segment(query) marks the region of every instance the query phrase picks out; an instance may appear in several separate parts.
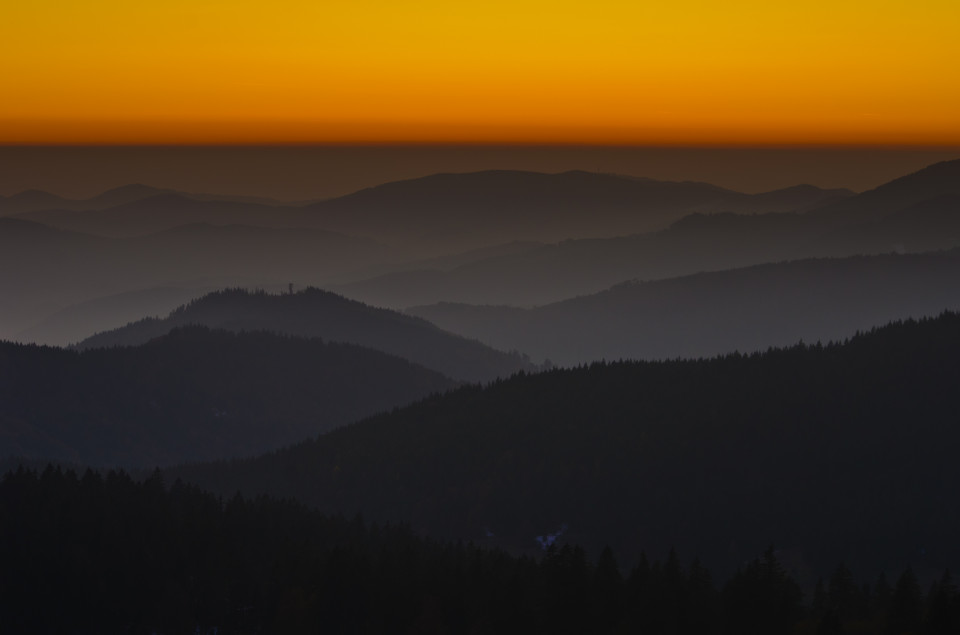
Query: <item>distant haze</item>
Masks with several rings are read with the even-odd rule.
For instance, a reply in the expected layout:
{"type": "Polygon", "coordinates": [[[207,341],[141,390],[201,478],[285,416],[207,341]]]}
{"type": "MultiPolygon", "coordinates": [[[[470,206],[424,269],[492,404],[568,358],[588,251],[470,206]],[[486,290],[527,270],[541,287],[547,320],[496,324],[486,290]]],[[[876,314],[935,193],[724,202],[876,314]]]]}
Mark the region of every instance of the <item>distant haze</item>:
{"type": "Polygon", "coordinates": [[[598,147],[586,146],[420,146],[128,147],[0,147],[0,195],[8,196],[32,188],[72,198],[88,197],[113,187],[139,183],[191,192],[271,197],[286,200],[304,200],[338,196],[388,181],[418,177],[439,172],[464,172],[488,169],[515,169],[557,172],[572,170],[608,172],[666,180],[695,180],[752,193],[807,183],[825,188],[845,187],[860,192],[938,161],[960,158],[960,148],[920,149],[810,149],[598,147]]]}

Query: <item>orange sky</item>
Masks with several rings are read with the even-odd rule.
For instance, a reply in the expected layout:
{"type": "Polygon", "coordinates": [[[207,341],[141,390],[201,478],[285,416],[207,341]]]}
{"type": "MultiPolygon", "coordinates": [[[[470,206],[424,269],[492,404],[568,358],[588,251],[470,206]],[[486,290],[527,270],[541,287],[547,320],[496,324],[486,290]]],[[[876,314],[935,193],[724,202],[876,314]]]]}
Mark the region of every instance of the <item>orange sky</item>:
{"type": "Polygon", "coordinates": [[[960,2],[953,0],[792,2],[674,0],[670,2],[445,0],[173,0],[138,2],[127,0],[39,0],[6,3],[0,14],[0,144],[470,142],[728,145],[800,144],[960,145],[960,2]]]}

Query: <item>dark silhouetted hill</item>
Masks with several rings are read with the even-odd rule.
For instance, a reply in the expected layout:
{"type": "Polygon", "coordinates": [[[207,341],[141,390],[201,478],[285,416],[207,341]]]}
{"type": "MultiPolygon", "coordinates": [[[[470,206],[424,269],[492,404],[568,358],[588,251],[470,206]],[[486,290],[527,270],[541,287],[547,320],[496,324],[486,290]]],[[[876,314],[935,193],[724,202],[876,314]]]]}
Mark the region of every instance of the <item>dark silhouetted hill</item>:
{"type": "Polygon", "coordinates": [[[855,570],[897,568],[910,561],[919,571],[928,561],[953,562],[959,558],[960,509],[953,504],[959,473],[956,387],[960,381],[960,315],[946,314],[934,319],[896,323],[834,345],[804,345],[747,356],[737,354],[697,361],[609,363],[514,377],[485,387],[468,387],[351,425],[275,454],[249,460],[187,467],[170,472],[220,492],[263,492],[297,498],[326,512],[363,513],[367,519],[409,521],[414,529],[436,537],[482,540],[521,551],[537,550],[537,538],[556,533],[597,553],[606,543],[627,562],[636,560],[640,550],[663,555],[673,545],[682,553],[696,553],[721,576],[733,571],[772,541],[799,571],[843,562],[855,570]]]}
{"type": "Polygon", "coordinates": [[[164,319],[147,319],[88,338],[78,345],[81,350],[97,347],[139,345],[180,325],[197,324],[234,331],[247,330],[264,330],[297,336],[320,337],[328,341],[354,343],[404,358],[462,381],[485,381],[534,368],[519,355],[500,352],[477,342],[444,331],[422,319],[365,305],[319,289],[309,288],[292,294],[253,293],[238,289],[211,293],[177,309],[164,319]]]}
{"type": "Polygon", "coordinates": [[[793,261],[656,281],[623,283],[605,291],[531,309],[446,303],[412,308],[408,312],[427,319],[443,328],[503,349],[524,351],[535,360],[549,359],[556,364],[571,365],[602,359],[653,359],[708,356],[735,351],[748,352],[805,341],[809,342],[837,340],[896,319],[935,315],[946,309],[960,310],[960,249],[948,252],[793,261]]]}
{"type": "Polygon", "coordinates": [[[152,466],[262,453],[453,386],[453,382],[435,372],[380,352],[351,345],[259,333],[237,334],[185,326],[141,346],[77,351],[0,342],[0,455],[35,457],[92,465],[152,466]]]}

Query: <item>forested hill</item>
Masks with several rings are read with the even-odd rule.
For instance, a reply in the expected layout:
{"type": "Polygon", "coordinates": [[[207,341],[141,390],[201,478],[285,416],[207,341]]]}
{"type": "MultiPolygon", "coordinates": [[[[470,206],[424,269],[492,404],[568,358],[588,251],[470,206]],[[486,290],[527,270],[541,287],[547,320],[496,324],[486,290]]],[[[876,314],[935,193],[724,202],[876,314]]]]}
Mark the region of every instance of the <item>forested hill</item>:
{"type": "Polygon", "coordinates": [[[798,568],[831,566],[842,561],[860,570],[896,569],[911,561],[918,570],[960,561],[960,509],[955,504],[955,485],[960,479],[957,387],[960,383],[960,315],[949,313],[934,319],[896,323],[838,344],[795,347],[746,356],[734,354],[707,360],[599,364],[511,378],[486,387],[468,387],[350,426],[275,454],[250,460],[196,466],[173,473],[220,492],[262,492],[296,497],[323,510],[366,514],[369,518],[407,521],[427,535],[483,540],[518,550],[537,550],[536,537],[557,534],[595,550],[607,543],[629,563],[641,549],[663,554],[672,544],[684,553],[697,553],[721,573],[730,572],[771,541],[784,549],[798,568]]]}
{"type": "Polygon", "coordinates": [[[114,330],[95,335],[78,344],[79,349],[140,344],[182,325],[197,324],[233,331],[262,330],[298,336],[319,337],[327,341],[353,343],[401,357],[461,381],[485,381],[533,368],[532,364],[517,354],[504,353],[472,340],[444,331],[424,320],[386,309],[375,308],[316,288],[307,288],[296,293],[279,295],[235,289],[211,293],[177,309],[164,319],[148,318],[114,330]]]}
{"type": "Polygon", "coordinates": [[[860,587],[850,569],[841,565],[807,598],[770,547],[728,580],[717,579],[696,560],[688,561],[671,552],[665,560],[621,569],[610,549],[592,563],[582,549],[568,546],[551,550],[540,559],[516,558],[499,551],[421,539],[404,526],[367,524],[360,518],[325,517],[290,501],[234,497],[224,500],[175,481],[168,489],[157,474],[138,484],[122,472],[76,474],[49,467],[40,474],[20,469],[0,479],[0,631],[7,633],[201,633],[205,635],[332,633],[485,634],[572,635],[634,632],[685,635],[786,635],[792,633],[955,633],[960,620],[960,598],[948,572],[925,595],[911,569],[888,579],[867,574],[873,584],[860,587]]]}
{"type": "Polygon", "coordinates": [[[0,457],[24,456],[92,465],[155,466],[180,462],[254,455],[313,436],[321,432],[452,387],[456,384],[438,373],[384,353],[356,346],[261,333],[236,334],[199,327],[182,327],[143,346],[77,351],[0,342],[0,457]]]}

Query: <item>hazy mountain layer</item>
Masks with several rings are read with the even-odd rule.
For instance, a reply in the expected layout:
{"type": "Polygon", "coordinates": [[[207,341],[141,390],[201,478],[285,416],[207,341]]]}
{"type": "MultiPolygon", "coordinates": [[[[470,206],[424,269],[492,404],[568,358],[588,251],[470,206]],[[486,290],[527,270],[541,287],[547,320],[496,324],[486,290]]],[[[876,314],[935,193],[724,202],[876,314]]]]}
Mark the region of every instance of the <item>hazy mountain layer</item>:
{"type": "Polygon", "coordinates": [[[960,161],[941,163],[871,191],[808,213],[747,215],[739,214],[691,214],[662,231],[618,238],[567,241],[518,254],[490,258],[449,270],[424,267],[416,271],[397,272],[333,287],[339,292],[362,301],[399,308],[442,302],[531,306],[555,302],[577,295],[595,293],[627,279],[658,279],[792,259],[948,249],[960,244],[960,161]],[[891,195],[890,201],[879,205],[885,192],[891,195]]]}
{"type": "Polygon", "coordinates": [[[811,212],[812,215],[829,218],[839,223],[847,224],[882,218],[897,211],[908,208],[922,202],[943,197],[960,197],[960,159],[936,163],[916,172],[904,176],[850,198],[833,203],[811,212]]]}
{"type": "Polygon", "coordinates": [[[732,355],[712,360],[602,364],[516,377],[483,388],[469,387],[364,421],[275,454],[240,462],[185,468],[172,472],[221,492],[265,492],[298,498],[323,510],[350,513],[361,510],[367,518],[410,521],[414,528],[433,536],[483,540],[520,550],[537,549],[537,536],[557,535],[598,550],[607,543],[628,562],[642,550],[659,555],[674,546],[683,553],[697,553],[723,576],[771,543],[800,570],[819,570],[841,560],[856,571],[870,566],[890,570],[910,561],[919,573],[927,562],[954,562],[960,555],[955,537],[960,530],[960,512],[952,502],[960,468],[954,452],[960,440],[955,393],[960,377],[960,315],[946,314],[936,319],[892,325],[837,345],[796,347],[749,356],[732,355]]]}
{"type": "Polygon", "coordinates": [[[264,330],[297,336],[320,337],[328,341],[354,343],[402,357],[462,381],[482,381],[508,376],[520,370],[530,370],[533,366],[516,354],[504,353],[477,342],[442,330],[424,320],[389,310],[371,307],[318,289],[310,288],[293,294],[252,293],[238,289],[212,293],[179,308],[163,319],[147,319],[88,338],[77,346],[81,349],[110,346],[140,344],[182,325],[197,324],[234,331],[247,330],[264,330]]]}
{"type": "Polygon", "coordinates": [[[16,455],[94,465],[154,466],[262,453],[453,386],[453,382],[438,373],[377,351],[356,346],[258,333],[235,334],[198,327],[179,329],[139,347],[75,351],[0,342],[0,456],[16,455]]]}
{"type": "Polygon", "coordinates": [[[0,216],[26,213],[45,210],[80,211],[101,210],[131,203],[152,197],[164,195],[175,195],[190,199],[204,201],[226,201],[238,203],[251,203],[275,206],[283,206],[292,204],[266,198],[207,194],[201,193],[187,193],[167,188],[160,188],[139,184],[131,184],[111,189],[86,199],[71,199],[37,190],[29,190],[6,197],[0,196],[0,216]]]}
{"type": "MultiPolygon", "coordinates": [[[[289,283],[321,283],[334,276],[379,262],[384,258],[384,247],[371,241],[318,230],[199,225],[183,226],[157,234],[127,239],[113,239],[54,229],[37,223],[5,218],[0,219],[0,337],[11,338],[58,311],[93,298],[163,286],[191,287],[266,286],[289,283]]],[[[55,334],[59,342],[67,335],[55,334]]]]}
{"type": "Polygon", "coordinates": [[[17,334],[15,340],[20,342],[64,346],[74,344],[104,330],[118,328],[143,318],[165,316],[178,307],[215,289],[207,288],[155,287],[96,298],[73,305],[55,313],[28,329],[17,334]]]}
{"type": "Polygon", "coordinates": [[[391,273],[345,284],[334,284],[331,288],[349,297],[370,303],[398,308],[442,302],[531,306],[559,301],[577,295],[595,293],[627,279],[659,279],[746,266],[759,263],[809,257],[850,255],[868,249],[854,240],[839,244],[800,214],[775,214],[752,216],[715,214],[688,216],[662,232],[606,239],[570,240],[521,253],[486,259],[448,270],[424,269],[391,273]]]}
{"type": "Polygon", "coordinates": [[[214,225],[242,225],[271,228],[301,226],[308,225],[298,221],[301,215],[289,212],[286,207],[241,201],[199,200],[177,192],[155,194],[106,208],[81,211],[60,208],[39,210],[20,214],[16,218],[38,222],[58,228],[111,237],[132,237],[169,230],[179,226],[203,223],[214,225]]]}
{"type": "Polygon", "coordinates": [[[20,213],[22,218],[65,229],[116,237],[141,235],[189,223],[238,224],[271,227],[307,227],[369,237],[404,249],[408,257],[426,257],[518,240],[554,242],[570,238],[620,235],[660,229],[687,213],[731,211],[749,213],[781,212],[808,209],[853,195],[848,190],[824,190],[811,186],[799,186],[751,196],[703,183],[663,181],[585,172],[550,174],[515,171],[488,171],[462,174],[442,174],[381,185],[338,198],[297,206],[195,195],[138,186],[117,189],[89,201],[39,207],[20,213]]]}
{"type": "Polygon", "coordinates": [[[530,240],[552,242],[572,238],[615,236],[659,229],[690,212],[783,212],[810,208],[853,194],[845,190],[822,190],[809,185],[756,195],[743,194],[704,183],[672,182],[578,171],[553,174],[501,170],[459,174],[443,174],[386,184],[306,207],[319,217],[322,228],[386,240],[469,247],[515,240],[530,240]]]}
{"type": "MultiPolygon", "coordinates": [[[[158,233],[112,240],[80,233],[59,232],[5,218],[0,224],[0,337],[12,338],[66,308],[97,298],[162,286],[199,287],[305,285],[322,286],[371,304],[399,308],[439,302],[533,306],[600,291],[628,279],[658,279],[787,259],[950,248],[958,244],[960,221],[955,183],[960,181],[960,161],[942,163],[867,193],[832,204],[828,200],[844,194],[799,187],[753,197],[699,183],[673,183],[578,172],[551,175],[503,171],[436,176],[390,184],[305,207],[279,207],[244,201],[200,201],[136,186],[103,195],[107,202],[153,193],[101,212],[66,211],[37,213],[61,217],[73,227],[96,227],[104,233],[131,234],[178,224],[158,233]],[[815,213],[765,214],[692,214],[658,232],[608,239],[575,240],[539,246],[518,239],[623,233],[630,228],[660,226],[691,211],[792,209],[811,205],[820,209],[815,213]],[[894,209],[849,221],[849,205],[869,208],[884,191],[890,191],[894,209]],[[332,224],[355,229],[369,238],[357,238],[317,228],[332,224]],[[392,244],[370,241],[373,234],[392,244]]],[[[46,333],[59,343],[74,333],[46,333]]],[[[115,318],[98,327],[109,329],[115,318]]]]}
{"type": "Polygon", "coordinates": [[[837,340],[895,319],[935,315],[946,309],[960,310],[960,249],[947,252],[913,255],[888,255],[786,262],[657,281],[623,283],[603,292],[531,309],[446,303],[412,308],[408,312],[427,319],[443,328],[506,350],[522,350],[536,360],[548,359],[567,366],[602,359],[653,359],[709,356],[734,351],[748,352],[797,343],[837,340]]]}

